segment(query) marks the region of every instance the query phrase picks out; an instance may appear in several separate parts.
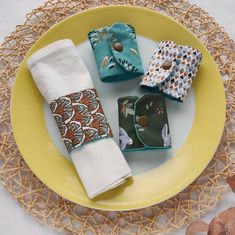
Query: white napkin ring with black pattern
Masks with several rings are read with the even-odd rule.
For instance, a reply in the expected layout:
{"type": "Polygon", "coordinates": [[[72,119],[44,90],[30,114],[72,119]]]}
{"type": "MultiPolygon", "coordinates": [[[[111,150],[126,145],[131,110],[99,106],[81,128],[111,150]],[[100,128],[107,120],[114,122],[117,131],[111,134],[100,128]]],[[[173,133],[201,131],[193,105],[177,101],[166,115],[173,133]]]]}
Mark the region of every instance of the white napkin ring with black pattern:
{"type": "Polygon", "coordinates": [[[162,93],[167,97],[177,101],[183,102],[188,93],[189,89],[193,82],[200,65],[202,58],[202,53],[199,51],[189,46],[182,45],[178,45],[172,41],[163,41],[158,43],[146,72],[144,76],[141,81],[140,86],[151,90],[156,90],[162,93]]]}

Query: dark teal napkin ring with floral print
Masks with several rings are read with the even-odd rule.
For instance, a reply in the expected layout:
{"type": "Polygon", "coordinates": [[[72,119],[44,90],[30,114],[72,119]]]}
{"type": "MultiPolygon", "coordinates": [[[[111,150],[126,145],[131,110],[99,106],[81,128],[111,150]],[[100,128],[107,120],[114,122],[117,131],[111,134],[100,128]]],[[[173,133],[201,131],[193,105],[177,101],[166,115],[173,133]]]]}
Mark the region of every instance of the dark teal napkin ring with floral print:
{"type": "Polygon", "coordinates": [[[136,35],[134,27],[130,25],[121,23],[116,23],[110,27],[106,27],[98,29],[93,30],[88,33],[88,37],[90,41],[95,57],[98,70],[101,81],[106,82],[115,82],[132,79],[143,75],[144,71],[141,60],[136,39],[136,35]]]}
{"type": "Polygon", "coordinates": [[[131,96],[123,97],[118,99],[119,117],[119,145],[121,150],[124,151],[147,150],[148,149],[167,149],[171,148],[171,140],[168,121],[166,107],[164,97],[160,94],[145,94],[139,98],[140,97],[135,96],[131,96]]]}

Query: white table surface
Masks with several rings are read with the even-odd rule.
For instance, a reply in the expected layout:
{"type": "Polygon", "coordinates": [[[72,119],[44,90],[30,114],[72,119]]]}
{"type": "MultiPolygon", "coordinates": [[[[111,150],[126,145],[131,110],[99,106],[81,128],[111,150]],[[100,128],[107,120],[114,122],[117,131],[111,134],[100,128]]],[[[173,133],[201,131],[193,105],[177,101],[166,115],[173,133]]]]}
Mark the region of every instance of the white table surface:
{"type": "MultiPolygon", "coordinates": [[[[0,235],[57,235],[62,233],[39,224],[21,208],[19,206],[15,200],[11,198],[10,194],[0,186],[0,235]]],[[[14,31],[17,24],[21,24],[26,20],[25,15],[33,9],[41,5],[46,1],[43,0],[0,0],[0,42],[2,42],[5,36],[14,31]]],[[[227,33],[235,40],[235,29],[234,24],[235,20],[235,16],[234,12],[235,8],[235,0],[191,0],[189,1],[196,4],[210,13],[210,15],[214,17],[220,25],[224,27],[227,33]]],[[[228,191],[226,198],[207,214],[202,218],[209,222],[210,219],[224,209],[235,205],[235,195],[228,191]]],[[[185,228],[181,229],[183,230],[177,231],[176,235],[184,235],[185,228]]]]}

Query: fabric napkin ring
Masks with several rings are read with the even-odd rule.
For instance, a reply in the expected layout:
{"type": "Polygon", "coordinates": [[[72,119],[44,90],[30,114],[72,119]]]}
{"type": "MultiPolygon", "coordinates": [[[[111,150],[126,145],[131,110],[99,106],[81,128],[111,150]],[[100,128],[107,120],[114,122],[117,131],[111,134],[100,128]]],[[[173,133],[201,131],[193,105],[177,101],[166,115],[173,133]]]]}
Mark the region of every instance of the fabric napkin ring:
{"type": "Polygon", "coordinates": [[[163,41],[158,43],[146,72],[140,84],[141,87],[153,90],[154,89],[162,93],[167,97],[177,101],[183,102],[188,93],[189,89],[191,86],[198,70],[202,59],[202,53],[199,51],[189,46],[182,45],[178,45],[172,41],[163,41]]]}
{"type": "Polygon", "coordinates": [[[119,115],[119,141],[120,149],[123,151],[146,150],[147,149],[166,149],[171,148],[171,140],[168,121],[166,107],[164,97],[160,94],[145,94],[141,97],[135,96],[131,96],[123,97],[118,99],[119,115]]]}
{"type": "Polygon", "coordinates": [[[144,71],[141,60],[136,39],[136,35],[134,27],[128,24],[121,23],[117,23],[109,27],[107,26],[103,28],[93,30],[88,33],[88,37],[90,41],[95,57],[100,79],[104,82],[114,82],[126,80],[144,75],[144,71]]]}
{"type": "Polygon", "coordinates": [[[85,143],[98,139],[102,137],[112,137],[112,132],[110,127],[105,116],[99,99],[97,93],[95,89],[87,89],[82,91],[63,96],[55,100],[50,103],[50,108],[53,114],[55,120],[59,128],[62,137],[67,149],[69,152],[85,143]]]}

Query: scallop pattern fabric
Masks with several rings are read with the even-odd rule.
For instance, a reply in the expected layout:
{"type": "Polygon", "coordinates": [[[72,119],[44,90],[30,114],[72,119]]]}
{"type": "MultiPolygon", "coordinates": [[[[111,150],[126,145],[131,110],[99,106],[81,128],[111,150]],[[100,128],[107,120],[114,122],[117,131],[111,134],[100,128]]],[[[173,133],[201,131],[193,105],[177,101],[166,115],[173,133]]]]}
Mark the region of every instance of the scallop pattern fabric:
{"type": "Polygon", "coordinates": [[[62,137],[67,149],[69,152],[87,142],[104,137],[112,137],[112,132],[110,127],[105,116],[99,99],[97,93],[95,89],[87,89],[82,91],[63,96],[50,103],[50,108],[53,114],[55,120],[59,128],[62,137]]]}

